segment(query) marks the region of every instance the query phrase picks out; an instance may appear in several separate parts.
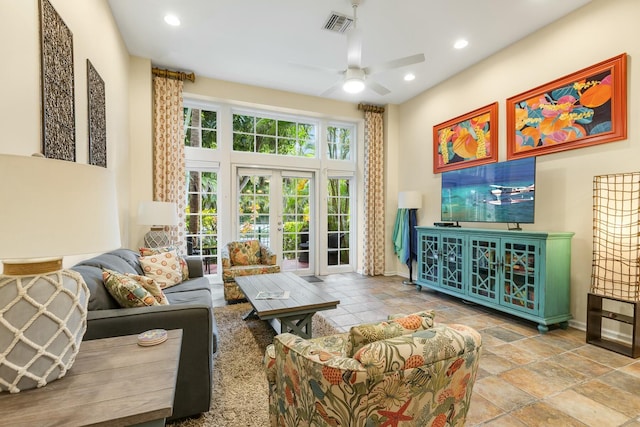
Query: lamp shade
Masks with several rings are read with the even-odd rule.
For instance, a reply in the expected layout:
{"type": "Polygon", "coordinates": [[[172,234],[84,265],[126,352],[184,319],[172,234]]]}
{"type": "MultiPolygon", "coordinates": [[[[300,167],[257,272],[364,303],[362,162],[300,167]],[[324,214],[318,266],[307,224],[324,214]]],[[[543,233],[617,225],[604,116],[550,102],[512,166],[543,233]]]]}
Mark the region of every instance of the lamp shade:
{"type": "Polygon", "coordinates": [[[398,198],[398,208],[403,209],[420,209],[422,206],[422,196],[420,192],[416,191],[405,191],[399,193],[398,198]]]}
{"type": "Polygon", "coordinates": [[[102,167],[46,158],[0,154],[0,205],[3,211],[0,226],[0,260],[46,258],[102,252],[120,247],[120,229],[114,177],[113,173],[102,167]]]}
{"type": "Polygon", "coordinates": [[[143,225],[165,225],[174,226],[178,224],[177,205],[173,202],[147,201],[143,201],[139,203],[138,212],[138,224],[143,225]]]}

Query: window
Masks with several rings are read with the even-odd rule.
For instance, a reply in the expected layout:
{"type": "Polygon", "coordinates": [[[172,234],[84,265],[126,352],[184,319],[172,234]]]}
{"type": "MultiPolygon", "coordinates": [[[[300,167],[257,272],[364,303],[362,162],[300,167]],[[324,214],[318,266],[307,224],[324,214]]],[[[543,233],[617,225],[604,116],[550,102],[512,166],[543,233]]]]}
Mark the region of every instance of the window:
{"type": "Polygon", "coordinates": [[[294,119],[286,120],[250,114],[233,114],[233,150],[237,151],[303,157],[316,157],[316,133],[317,125],[294,119]]]}
{"type": "Polygon", "coordinates": [[[327,192],[327,205],[328,216],[327,220],[328,242],[327,246],[328,254],[328,266],[345,265],[350,264],[350,204],[350,185],[351,179],[343,178],[329,178],[327,192]]]}
{"type": "Polygon", "coordinates": [[[217,198],[218,176],[217,172],[210,171],[188,170],[186,175],[187,181],[187,205],[185,209],[186,221],[187,255],[200,255],[207,274],[216,274],[218,262],[218,219],[217,198]]]}
{"type": "Polygon", "coordinates": [[[217,112],[193,107],[184,107],[185,146],[192,147],[214,149],[218,149],[217,126],[217,112]]]}
{"type": "Polygon", "coordinates": [[[202,258],[206,273],[221,276],[219,249],[230,240],[258,239],[275,251],[282,268],[288,261],[298,273],[305,268],[315,273],[353,271],[357,258],[357,243],[351,229],[356,229],[356,196],[358,137],[358,123],[334,118],[282,112],[267,108],[260,109],[186,98],[184,104],[185,151],[187,179],[185,223],[188,253],[202,258]]]}
{"type": "Polygon", "coordinates": [[[343,126],[327,126],[327,155],[329,159],[336,160],[351,160],[351,152],[352,136],[354,133],[352,126],[345,127],[343,126]]]}

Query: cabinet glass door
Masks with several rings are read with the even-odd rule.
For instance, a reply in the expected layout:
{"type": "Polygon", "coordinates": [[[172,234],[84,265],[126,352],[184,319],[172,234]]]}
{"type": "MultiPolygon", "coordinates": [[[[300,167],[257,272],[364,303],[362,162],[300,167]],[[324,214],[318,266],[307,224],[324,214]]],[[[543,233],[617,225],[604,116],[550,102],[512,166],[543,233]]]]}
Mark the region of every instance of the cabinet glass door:
{"type": "Polygon", "coordinates": [[[538,278],[539,272],[537,268],[539,253],[539,242],[505,242],[503,246],[504,266],[504,277],[502,289],[502,305],[530,313],[537,314],[539,309],[539,300],[540,296],[536,294],[536,288],[538,286],[538,278]]]}
{"type": "Polygon", "coordinates": [[[424,282],[431,285],[437,285],[439,282],[439,243],[438,245],[439,237],[435,235],[420,234],[418,240],[418,252],[420,257],[418,277],[420,281],[424,282]]]}
{"type": "Polygon", "coordinates": [[[499,239],[483,238],[470,238],[470,279],[468,293],[474,297],[486,300],[494,303],[498,303],[498,294],[499,290],[498,283],[498,278],[500,270],[499,263],[500,248],[499,239]]]}
{"type": "Polygon", "coordinates": [[[440,285],[444,288],[460,293],[464,293],[463,269],[463,257],[464,239],[459,236],[442,234],[440,245],[440,249],[442,272],[440,285]]]}

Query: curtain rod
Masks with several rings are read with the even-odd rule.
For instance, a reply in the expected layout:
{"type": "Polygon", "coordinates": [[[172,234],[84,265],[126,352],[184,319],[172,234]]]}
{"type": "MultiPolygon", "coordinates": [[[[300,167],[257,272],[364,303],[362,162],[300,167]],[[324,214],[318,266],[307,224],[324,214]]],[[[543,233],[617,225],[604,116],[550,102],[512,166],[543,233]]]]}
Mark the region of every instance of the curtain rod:
{"type": "Polygon", "coordinates": [[[179,80],[188,80],[195,83],[195,73],[188,73],[176,71],[170,71],[170,70],[153,67],[152,70],[152,74],[156,76],[176,79],[179,80]]]}
{"type": "Polygon", "coordinates": [[[384,107],[374,105],[370,105],[361,103],[357,105],[359,110],[360,110],[378,113],[384,113],[385,110],[384,107]]]}

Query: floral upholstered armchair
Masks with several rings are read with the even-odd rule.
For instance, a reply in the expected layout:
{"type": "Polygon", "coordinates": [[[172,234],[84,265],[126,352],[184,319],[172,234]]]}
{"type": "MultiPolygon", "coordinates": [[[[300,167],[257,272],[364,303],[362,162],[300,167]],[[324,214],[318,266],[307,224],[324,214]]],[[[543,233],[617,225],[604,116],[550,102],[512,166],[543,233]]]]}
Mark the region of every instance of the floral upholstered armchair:
{"type": "Polygon", "coordinates": [[[228,243],[222,248],[221,253],[224,293],[224,297],[226,301],[237,301],[245,299],[245,296],[235,282],[235,277],[242,276],[273,273],[280,273],[280,268],[276,263],[276,255],[267,247],[259,242],[259,240],[249,240],[245,241],[233,241],[228,243]]]}
{"type": "Polygon", "coordinates": [[[350,332],[311,339],[304,339],[288,333],[277,335],[266,351],[264,360],[269,388],[269,409],[271,426],[295,426],[300,425],[323,426],[430,426],[439,427],[464,425],[478,368],[481,346],[481,335],[476,331],[464,325],[433,325],[433,312],[422,312],[394,318],[384,322],[353,327],[350,332]]]}

